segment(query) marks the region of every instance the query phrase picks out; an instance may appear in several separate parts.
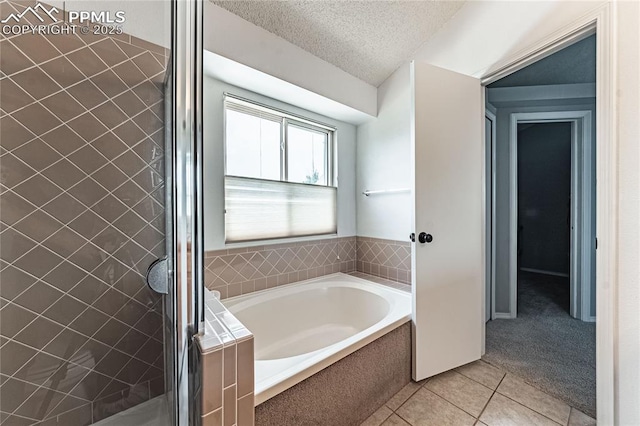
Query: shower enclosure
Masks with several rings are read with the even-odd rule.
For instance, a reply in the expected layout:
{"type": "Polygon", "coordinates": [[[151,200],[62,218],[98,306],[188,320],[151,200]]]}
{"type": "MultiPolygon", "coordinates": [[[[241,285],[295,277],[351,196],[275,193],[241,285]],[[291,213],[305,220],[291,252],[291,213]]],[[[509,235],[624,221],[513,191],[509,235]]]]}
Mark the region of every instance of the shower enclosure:
{"type": "Polygon", "coordinates": [[[127,424],[127,409],[137,410],[137,425],[144,424],[145,406],[154,411],[152,424],[186,425],[188,412],[187,348],[191,333],[196,332],[199,321],[192,272],[198,256],[191,256],[194,237],[192,187],[198,178],[193,165],[192,90],[187,76],[196,59],[191,56],[196,2],[178,1],[43,1],[0,1],[0,425],[52,425],[127,424]],[[167,295],[158,294],[148,287],[144,277],[152,261],[168,256],[167,295]]]}

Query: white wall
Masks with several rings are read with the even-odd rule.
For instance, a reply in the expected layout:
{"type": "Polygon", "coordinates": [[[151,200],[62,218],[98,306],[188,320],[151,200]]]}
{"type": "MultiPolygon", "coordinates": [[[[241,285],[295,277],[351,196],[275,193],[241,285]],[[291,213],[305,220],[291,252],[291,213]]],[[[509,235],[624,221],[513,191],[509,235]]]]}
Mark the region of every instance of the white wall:
{"type": "Polygon", "coordinates": [[[244,88],[250,91],[262,94],[273,99],[278,99],[283,102],[297,105],[301,108],[315,111],[319,114],[334,118],[338,120],[357,125],[361,124],[373,118],[373,116],[296,85],[209,51],[204,49],[203,65],[204,73],[223,82],[244,88]]]}
{"type": "Polygon", "coordinates": [[[376,116],[376,88],[281,38],[255,25],[208,1],[204,1],[204,48],[212,52],[234,61],[353,108],[371,116],[376,116]]]}
{"type": "Polygon", "coordinates": [[[617,25],[616,32],[617,49],[615,53],[616,105],[618,118],[616,123],[618,156],[617,195],[618,204],[617,243],[618,284],[617,289],[617,333],[614,337],[616,344],[616,379],[615,390],[617,397],[616,411],[619,425],[640,425],[640,341],[640,244],[640,143],[640,41],[640,2],[614,2],[614,20],[617,25]]]}
{"type": "Polygon", "coordinates": [[[406,241],[411,230],[412,204],[410,192],[364,196],[361,191],[368,190],[401,189],[411,187],[411,144],[410,111],[411,101],[409,64],[404,64],[378,88],[378,117],[357,127],[357,137],[356,183],[357,191],[357,235],[362,236],[406,241]]]}
{"type": "MultiPolygon", "coordinates": [[[[203,137],[204,141],[204,169],[203,174],[204,186],[204,216],[205,250],[216,250],[225,248],[224,239],[224,157],[223,94],[227,92],[302,116],[335,126],[337,129],[336,133],[338,182],[338,236],[352,236],[356,234],[355,184],[356,130],[355,126],[332,119],[225,83],[205,75],[203,83],[204,121],[203,137]]],[[[330,237],[302,238],[272,241],[276,243],[314,239],[331,238],[330,237]]],[[[237,247],[269,243],[262,241],[260,242],[234,244],[228,247],[237,247]]]]}
{"type": "Polygon", "coordinates": [[[606,1],[597,0],[589,1],[505,1],[497,0],[485,1],[468,1],[447,24],[433,37],[424,44],[415,55],[416,60],[479,78],[487,74],[503,61],[517,54],[604,4],[606,1]]]}

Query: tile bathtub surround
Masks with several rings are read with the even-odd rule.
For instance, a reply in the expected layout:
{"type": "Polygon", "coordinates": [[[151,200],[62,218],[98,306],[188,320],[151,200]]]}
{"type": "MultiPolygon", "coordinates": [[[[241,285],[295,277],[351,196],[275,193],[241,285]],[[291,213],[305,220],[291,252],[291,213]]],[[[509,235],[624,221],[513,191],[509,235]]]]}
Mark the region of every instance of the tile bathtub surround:
{"type": "MultiPolygon", "coordinates": [[[[0,260],[0,353],[0,416],[6,424],[86,425],[164,393],[162,299],[147,289],[142,276],[152,260],[164,253],[163,162],[163,102],[162,85],[167,57],[165,49],[125,35],[110,37],[62,35],[41,36],[32,34],[0,38],[0,148],[0,260]]],[[[25,5],[3,1],[0,5],[1,15],[23,10],[25,5]]]]}
{"type": "Polygon", "coordinates": [[[207,292],[205,303],[205,330],[203,335],[196,337],[194,347],[195,371],[197,371],[197,382],[195,387],[199,404],[196,408],[196,412],[200,413],[201,425],[206,426],[254,426],[254,343],[253,336],[212,294],[207,292]]]}
{"type": "Polygon", "coordinates": [[[412,426],[449,424],[494,426],[507,424],[556,425],[595,425],[596,421],[579,411],[523,382],[516,377],[480,360],[425,380],[419,383],[411,382],[395,395],[365,421],[361,426],[388,426],[395,425],[412,426]]]}
{"type": "Polygon", "coordinates": [[[356,256],[357,260],[356,265],[357,271],[406,284],[411,284],[411,244],[407,241],[388,240],[375,238],[363,237],[358,236],[356,244],[356,256]]]}
{"type": "Polygon", "coordinates": [[[208,289],[220,291],[222,298],[231,297],[333,273],[354,271],[356,262],[356,237],[337,238],[241,248],[225,250],[209,251],[205,252],[205,284],[208,289]]]}
{"type": "Polygon", "coordinates": [[[209,251],[205,252],[205,285],[208,289],[220,291],[222,299],[338,272],[350,273],[355,271],[403,284],[410,284],[411,248],[410,243],[399,241],[378,239],[358,236],[288,243],[209,251]]]}

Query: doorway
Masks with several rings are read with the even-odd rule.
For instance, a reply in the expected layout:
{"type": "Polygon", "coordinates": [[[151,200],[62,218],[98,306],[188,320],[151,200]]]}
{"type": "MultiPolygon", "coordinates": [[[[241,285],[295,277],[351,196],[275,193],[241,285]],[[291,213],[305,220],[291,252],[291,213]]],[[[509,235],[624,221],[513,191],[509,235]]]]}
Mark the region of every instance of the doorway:
{"type": "Polygon", "coordinates": [[[531,316],[570,313],[571,282],[574,278],[571,266],[575,249],[572,245],[573,226],[572,203],[574,199],[572,195],[572,124],[567,122],[518,123],[517,128],[517,239],[517,309],[520,314],[531,316]]]}
{"type": "MultiPolygon", "coordinates": [[[[612,107],[615,101],[615,80],[610,78],[614,61],[611,36],[613,32],[610,26],[610,8],[608,4],[594,10],[560,31],[549,35],[524,50],[500,60],[483,74],[477,85],[486,86],[531,64],[542,57],[546,57],[597,32],[597,103],[595,99],[596,88],[593,86],[593,123],[597,122],[597,159],[597,218],[598,240],[597,263],[597,297],[598,303],[597,332],[597,394],[599,423],[614,424],[615,343],[616,315],[615,295],[618,279],[616,272],[616,223],[615,196],[617,189],[615,176],[618,169],[615,127],[616,110],[612,107]]],[[[414,86],[412,125],[415,131],[413,135],[416,142],[426,135],[431,135],[424,140],[438,140],[439,135],[425,131],[424,126],[425,119],[416,120],[415,117],[429,117],[439,111],[439,117],[448,118],[450,111],[442,112],[436,99],[428,103],[427,98],[435,99],[435,88],[414,86]]],[[[428,287],[421,288],[421,278],[418,269],[422,264],[422,255],[418,249],[412,252],[414,268],[414,329],[415,333],[414,346],[420,347],[418,339],[422,333],[429,338],[429,321],[442,324],[441,318],[431,318],[427,315],[415,315],[417,302],[421,302],[422,296],[439,297],[440,301],[448,302],[448,294],[430,293],[428,287]]],[[[476,346],[469,350],[469,357],[473,356],[472,349],[481,352],[485,335],[484,266],[485,259],[484,240],[486,233],[482,232],[483,239],[475,247],[480,254],[482,266],[479,272],[473,276],[477,286],[470,291],[477,291],[475,305],[471,309],[480,308],[474,320],[467,323],[464,332],[477,326],[478,330],[476,346]]],[[[450,185],[453,178],[446,174],[431,176],[424,173],[431,170],[431,164],[424,165],[423,157],[412,151],[414,162],[416,186],[438,185],[450,192],[459,189],[450,185]]],[[[485,110],[490,109],[485,103],[489,98],[473,92],[473,88],[457,85],[455,99],[465,96],[479,104],[476,144],[482,148],[478,156],[481,163],[484,156],[484,129],[482,125],[485,110]]],[[[423,227],[433,229],[433,223],[419,222],[417,218],[429,218],[428,208],[437,209],[441,204],[432,202],[422,206],[415,202],[414,209],[416,231],[423,227]]],[[[463,188],[471,195],[481,197],[484,203],[488,199],[482,196],[485,182],[476,180],[476,185],[463,188]]],[[[462,145],[465,141],[458,135],[454,137],[444,131],[447,143],[441,142],[439,148],[454,143],[462,145]]],[[[495,310],[505,306],[508,311],[510,298],[507,291],[507,297],[495,297],[495,310]]],[[[446,333],[461,340],[468,338],[467,334],[446,325],[446,333]]],[[[412,68],[412,78],[418,77],[429,72],[426,66],[412,68]]],[[[484,204],[477,210],[470,210],[470,220],[482,216],[484,225],[484,204]]],[[[492,276],[497,277],[505,272],[497,264],[492,276]]],[[[508,241],[508,237],[499,233],[493,242],[508,241]]],[[[446,318],[456,318],[455,325],[462,319],[448,312],[446,318]]],[[[473,116],[468,119],[469,127],[477,126],[473,116]]],[[[434,250],[443,250],[449,247],[431,244],[434,250]]],[[[508,257],[508,253],[496,253],[495,259],[508,257]]],[[[442,121],[449,126],[449,120],[431,120],[431,126],[435,122],[442,121]]],[[[494,223],[509,223],[508,219],[501,218],[494,223]]],[[[456,359],[446,365],[450,368],[455,368],[456,359]]],[[[417,364],[429,362],[416,357],[414,353],[417,364]]],[[[458,257],[449,264],[460,264],[460,255],[458,257]]],[[[446,78],[453,79],[455,72],[449,72],[446,78]]],[[[485,166],[478,175],[485,177],[485,166]]],[[[442,241],[435,233],[433,241],[442,241]]],[[[446,351],[454,345],[442,345],[446,351]]],[[[458,165],[457,170],[467,171],[458,165]]],[[[428,254],[426,246],[422,253],[428,254]]],[[[459,209],[454,210],[457,214],[463,210],[459,209]]],[[[457,156],[456,160],[467,157],[457,156]]],[[[578,102],[570,107],[578,107],[578,102]]],[[[448,98],[446,104],[452,103],[448,98]]],[[[458,164],[452,160],[451,165],[458,164]]],[[[506,267],[507,278],[509,271],[506,267]]],[[[501,173],[506,171],[495,170],[501,173]]],[[[438,337],[445,334],[441,332],[438,337]]]]}
{"type": "Polygon", "coordinates": [[[497,135],[485,144],[493,153],[487,156],[487,175],[493,183],[487,191],[487,238],[492,244],[487,249],[487,268],[491,270],[485,289],[490,292],[491,318],[486,327],[486,353],[483,359],[518,375],[533,385],[595,417],[596,394],[595,347],[595,307],[595,246],[595,52],[596,38],[593,34],[487,87],[487,111],[495,111],[497,135]]]}
{"type": "Polygon", "coordinates": [[[591,110],[577,111],[552,111],[536,113],[510,113],[510,133],[509,137],[510,159],[509,185],[510,194],[509,265],[510,319],[518,316],[518,283],[522,272],[568,278],[569,314],[583,321],[595,321],[595,295],[592,289],[595,285],[594,265],[595,255],[595,182],[594,178],[592,116],[591,110]],[[537,174],[533,180],[531,173],[537,174]]]}

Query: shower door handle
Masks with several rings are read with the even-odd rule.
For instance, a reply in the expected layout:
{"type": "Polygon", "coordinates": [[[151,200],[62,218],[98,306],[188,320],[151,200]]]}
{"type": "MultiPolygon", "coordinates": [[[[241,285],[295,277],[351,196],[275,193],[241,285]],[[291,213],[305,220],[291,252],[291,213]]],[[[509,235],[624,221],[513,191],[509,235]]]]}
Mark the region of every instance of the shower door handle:
{"type": "Polygon", "coordinates": [[[156,260],[149,266],[146,276],[146,282],[151,289],[157,293],[162,294],[168,294],[169,286],[169,274],[167,257],[164,257],[156,260]]]}

